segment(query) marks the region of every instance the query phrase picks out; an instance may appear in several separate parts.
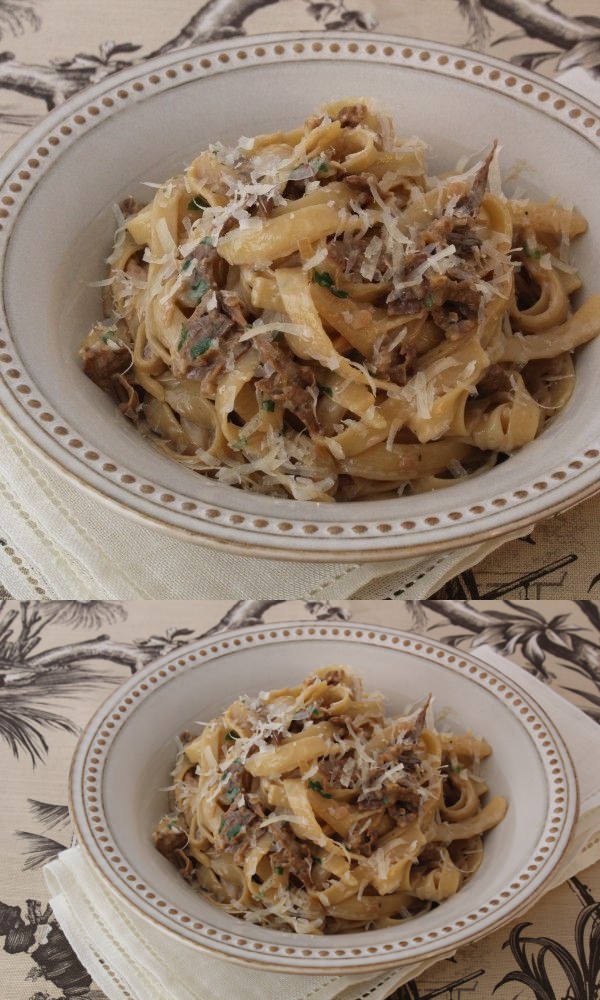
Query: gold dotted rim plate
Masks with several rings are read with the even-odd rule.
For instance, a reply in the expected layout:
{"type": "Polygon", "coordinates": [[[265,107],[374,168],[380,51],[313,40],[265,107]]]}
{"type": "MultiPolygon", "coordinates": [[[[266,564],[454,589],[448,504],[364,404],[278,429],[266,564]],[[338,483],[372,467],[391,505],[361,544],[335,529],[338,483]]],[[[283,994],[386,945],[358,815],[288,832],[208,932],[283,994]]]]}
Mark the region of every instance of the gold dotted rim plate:
{"type": "MultiPolygon", "coordinates": [[[[578,816],[578,793],[575,771],[559,732],[534,699],[499,669],[447,645],[397,630],[356,624],[313,624],[293,622],[266,628],[257,626],[209,638],[159,659],[136,674],[111,695],[92,717],[75,750],[69,780],[69,804],[78,842],[106,884],[141,915],[172,936],[227,959],[280,972],[338,974],[370,973],[407,963],[442,956],[493,931],[533,904],[566,854],[578,816]],[[485,875],[486,853],[477,890],[469,899],[467,912],[460,905],[461,891],[426,916],[430,922],[411,935],[411,923],[369,933],[312,937],[262,928],[228,915],[184,886],[176,869],[159,859],[169,870],[162,894],[137,868],[148,870],[148,854],[156,855],[144,817],[135,810],[123,817],[122,791],[115,787],[124,766],[132,760],[127,740],[137,743],[142,727],[153,750],[166,734],[157,732],[167,709],[176,721],[162,750],[164,758],[151,757],[151,781],[173,762],[174,735],[191,711],[202,711],[202,699],[223,709],[233,691],[260,689],[270,668],[281,685],[290,680],[290,664],[302,676],[316,666],[332,662],[335,655],[361,672],[361,661],[374,675],[387,698],[401,686],[403,698],[407,690],[422,692],[423,672],[437,678],[438,687],[453,692],[461,711],[470,711],[463,728],[491,727],[518,736],[519,747],[510,749],[511,737],[493,742],[493,756],[517,761],[506,781],[521,788],[507,795],[518,825],[499,837],[485,875]],[[517,833],[534,829],[527,847],[517,833]],[[541,774],[539,791],[532,793],[531,782],[541,774]],[[131,840],[131,827],[136,824],[144,829],[131,840]],[[146,858],[127,857],[135,846],[146,858]],[[188,899],[203,907],[200,919],[188,899]],[[116,835],[107,813],[118,818],[116,835]]],[[[156,819],[166,807],[166,802],[155,803],[156,819]]]]}
{"type": "MultiPolygon", "coordinates": [[[[82,428],[70,425],[44,389],[43,365],[29,372],[21,356],[19,329],[10,329],[4,298],[0,312],[0,402],[17,428],[64,474],[103,500],[141,521],[193,541],[243,553],[292,559],[352,561],[364,557],[374,560],[423,555],[483,541],[513,532],[579,502],[600,488],[600,452],[596,430],[581,420],[584,445],[573,454],[564,443],[557,449],[549,445],[545,472],[531,481],[497,479],[496,469],[480,478],[495,492],[503,482],[503,490],[469,501],[467,483],[437,493],[435,503],[426,497],[329,505],[270,498],[229,487],[217,487],[196,475],[188,492],[171,491],[152,479],[143,479],[111,454],[109,426],[105,453],[86,440],[82,428]]],[[[594,105],[558,84],[490,57],[450,46],[385,35],[304,32],[267,35],[197,47],[157,59],[110,77],[57,108],[7,152],[0,165],[0,257],[4,292],[7,251],[11,238],[22,224],[22,210],[41,179],[64,168],[64,158],[72,146],[126,109],[131,137],[137,108],[155,96],[195,81],[218,79],[225,100],[229,79],[240,70],[277,64],[282,75],[287,64],[327,62],[334,72],[336,63],[359,62],[364,75],[371,66],[394,66],[460,81],[490,94],[490,112],[498,93],[513,100],[515,114],[524,106],[558,125],[557,135],[564,144],[575,134],[595,151],[600,149],[600,113],[594,105]]],[[[365,75],[360,86],[369,86],[365,75]]]]}

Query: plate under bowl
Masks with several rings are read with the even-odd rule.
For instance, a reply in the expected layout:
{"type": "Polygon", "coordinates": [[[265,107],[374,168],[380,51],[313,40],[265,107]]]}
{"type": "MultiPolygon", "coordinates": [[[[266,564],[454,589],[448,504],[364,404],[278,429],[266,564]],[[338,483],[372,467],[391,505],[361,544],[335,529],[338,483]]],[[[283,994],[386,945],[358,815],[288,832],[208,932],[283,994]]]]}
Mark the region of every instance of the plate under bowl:
{"type": "Polygon", "coordinates": [[[211,637],[152,663],[113,693],[92,718],[75,751],[70,778],[70,808],[78,840],[107,883],[142,915],[177,938],[236,961],[283,972],[357,974],[441,956],[499,927],[535,901],[566,851],[577,816],[577,786],[572,764],[558,732],[535,701],[502,673],[470,655],[405,632],[353,624],[294,624],[258,627],[211,637]],[[510,806],[502,823],[486,835],[483,865],[458,893],[437,908],[396,927],[360,933],[313,937],[259,927],[230,915],[193,890],[153,845],[150,832],[168,807],[166,793],[176,753],[175,735],[185,729],[200,731],[196,720],[209,721],[240,695],[297,683],[319,666],[346,663],[362,675],[366,689],[379,689],[386,697],[386,710],[395,714],[433,691],[436,714],[442,713],[447,728],[485,735],[494,751],[481,768],[492,793],[505,796],[510,806]]]}

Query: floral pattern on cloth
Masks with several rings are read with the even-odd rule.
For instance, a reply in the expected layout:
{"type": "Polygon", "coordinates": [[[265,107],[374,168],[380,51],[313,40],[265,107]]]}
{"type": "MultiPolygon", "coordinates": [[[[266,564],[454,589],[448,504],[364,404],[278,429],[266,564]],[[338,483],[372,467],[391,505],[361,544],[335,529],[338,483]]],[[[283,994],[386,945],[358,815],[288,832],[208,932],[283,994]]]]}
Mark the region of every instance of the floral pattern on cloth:
{"type": "MultiPolygon", "coordinates": [[[[4,802],[0,824],[0,844],[4,861],[0,874],[0,995],[15,1000],[104,1000],[73,952],[50,909],[41,868],[72,843],[67,801],[68,770],[77,735],[111,687],[157,658],[205,636],[237,628],[287,620],[347,620],[407,629],[477,653],[477,645],[489,644],[568,698],[600,723],[600,604],[590,601],[568,602],[457,601],[308,603],[273,601],[223,602],[1,602],[0,607],[0,748],[4,802]]],[[[393,1000],[428,1000],[432,998],[487,1000],[496,989],[499,998],[595,1000],[600,974],[600,863],[554,891],[517,922],[464,949],[397,991],[393,1000]]]]}
{"type": "Polygon", "coordinates": [[[0,7],[0,29],[5,48],[0,54],[0,89],[13,92],[21,97],[0,111],[1,131],[28,127],[42,114],[86,87],[138,61],[200,43],[276,29],[381,31],[441,40],[495,54],[525,68],[555,74],[578,67],[595,74],[600,66],[600,18],[595,0],[581,0],[576,4],[560,0],[556,4],[533,0],[442,0],[416,4],[410,0],[280,0],[209,0],[202,4],[177,0],[172,3],[153,3],[151,17],[143,0],[130,1],[126,17],[115,0],[103,0],[103,15],[91,22],[85,5],[71,5],[62,0],[2,0],[0,7]],[[64,38],[55,55],[40,58],[32,35],[52,37],[52,19],[61,20],[73,41],[70,52],[64,38]],[[106,24],[114,25],[116,40],[106,38],[106,24]],[[75,49],[75,40],[81,37],[82,51],[75,49]],[[32,54],[20,56],[21,49],[32,54]]]}

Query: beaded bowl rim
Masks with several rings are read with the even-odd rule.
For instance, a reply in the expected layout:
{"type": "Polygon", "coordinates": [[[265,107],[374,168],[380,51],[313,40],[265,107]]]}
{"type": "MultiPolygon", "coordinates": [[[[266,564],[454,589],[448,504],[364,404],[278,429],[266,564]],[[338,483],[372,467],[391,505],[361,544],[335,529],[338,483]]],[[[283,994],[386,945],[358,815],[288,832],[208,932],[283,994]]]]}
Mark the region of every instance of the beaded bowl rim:
{"type": "Polygon", "coordinates": [[[77,840],[102,880],[140,915],[174,937],[229,960],[281,972],[348,975],[360,972],[370,973],[427,958],[440,957],[499,928],[535,902],[570,846],[578,815],[578,790],[576,774],[568,751],[557,729],[532,696],[495,666],[438,641],[397,629],[353,623],[322,623],[291,621],[268,626],[255,626],[211,636],[159,658],[135,674],[108,697],[91,718],[76,747],[69,774],[69,806],[77,840]],[[411,936],[401,924],[397,929],[397,940],[377,940],[382,932],[370,931],[365,942],[342,947],[335,941],[337,935],[316,939],[301,934],[297,945],[277,943],[280,932],[262,930],[257,940],[254,926],[240,922],[239,935],[211,925],[207,918],[200,919],[157,895],[141,878],[113,838],[104,807],[104,769],[114,741],[141,702],[153,696],[180,673],[233,654],[273,643],[316,641],[346,641],[350,646],[364,644],[399,650],[448,669],[493,694],[526,730],[545,775],[548,801],[542,832],[531,855],[523,860],[520,872],[490,899],[484,898],[476,909],[431,932],[411,936]]]}
{"type": "MultiPolygon", "coordinates": [[[[25,370],[10,331],[3,298],[0,316],[0,400],[16,430],[24,432],[32,445],[64,475],[95,496],[137,520],[188,540],[240,553],[286,559],[351,562],[363,557],[375,562],[430,554],[514,534],[539,520],[573,506],[600,490],[600,450],[596,439],[538,480],[469,506],[454,505],[445,490],[435,515],[419,516],[395,500],[326,505],[267,497],[226,486],[227,506],[206,498],[206,484],[198,483],[198,495],[170,492],[159,484],[144,480],[88,443],[49,405],[39,385],[25,370]]],[[[40,177],[59,160],[63,150],[120,110],[191,80],[275,61],[356,59],[422,70],[468,81],[470,85],[505,94],[570,128],[600,150],[600,111],[591,102],[547,79],[499,60],[457,47],[384,34],[296,32],[255,36],[195,47],[153,60],[109,77],[58,107],[12,147],[0,162],[0,266],[4,267],[7,246],[23,205],[40,177]]]]}

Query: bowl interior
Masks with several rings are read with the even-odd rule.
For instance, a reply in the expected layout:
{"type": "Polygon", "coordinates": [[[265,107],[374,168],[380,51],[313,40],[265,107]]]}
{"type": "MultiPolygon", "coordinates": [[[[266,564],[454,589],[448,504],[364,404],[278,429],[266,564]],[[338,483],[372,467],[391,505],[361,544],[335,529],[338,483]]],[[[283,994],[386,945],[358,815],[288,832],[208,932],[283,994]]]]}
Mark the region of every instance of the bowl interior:
{"type": "MultiPolygon", "coordinates": [[[[161,455],[122,417],[112,402],[81,373],[76,348],[91,324],[101,316],[101,293],[88,282],[102,278],[115,224],[111,206],[128,193],[147,201],[153,193],[142,182],[158,182],[179,169],[210,142],[294,125],[328,97],[363,94],[376,98],[391,111],[401,134],[420,134],[433,148],[432,167],[451,168],[462,153],[480,151],[495,135],[501,140],[503,172],[519,167],[518,185],[532,195],[558,195],[577,204],[589,220],[589,232],[577,243],[576,256],[587,294],[600,291],[600,276],[595,264],[600,254],[600,203],[588,181],[597,172],[598,152],[585,139],[536,109],[472,83],[419,69],[339,57],[334,62],[315,59],[248,65],[152,93],[108,116],[70,145],[42,177],[23,207],[21,220],[9,242],[5,266],[4,293],[8,319],[25,367],[58,413],[81,437],[144,480],[212,504],[231,505],[233,488],[215,484],[161,455]]],[[[571,402],[538,440],[491,472],[452,488],[452,505],[471,505],[545,476],[549,466],[584,450],[600,431],[600,409],[595,405],[597,368],[600,363],[600,340],[579,353],[577,386],[571,402]]],[[[289,509],[289,501],[247,495],[235,490],[235,509],[276,515],[289,509]]],[[[415,500],[378,501],[381,516],[410,516],[415,500]]],[[[425,516],[446,508],[446,494],[420,495],[418,512],[425,516]]],[[[338,504],[335,517],[344,522],[365,515],[365,504],[338,504]]],[[[320,520],[330,515],[318,505],[294,502],[294,514],[320,520]]]]}
{"type": "MultiPolygon", "coordinates": [[[[547,780],[534,742],[501,697],[464,674],[401,650],[377,647],[367,642],[310,639],[283,643],[276,640],[259,648],[245,647],[173,675],[158,689],[135,705],[108,751],[102,782],[103,805],[117,850],[147,886],[186,913],[230,934],[249,933],[251,928],[214,905],[186,884],[172,865],[153,848],[151,830],[168,807],[167,789],[176,753],[175,735],[185,728],[200,733],[197,721],[209,721],[243,692],[254,695],[261,691],[299,682],[315,668],[344,662],[362,675],[366,690],[379,689],[386,697],[386,713],[397,713],[433,692],[436,716],[441,715],[440,728],[486,736],[494,753],[481,767],[491,794],[502,794],[509,802],[508,813],[500,825],[485,836],[484,863],[458,894],[442,903],[437,909],[410,920],[405,933],[422,934],[454,921],[501,892],[532,857],[547,816],[548,800],[547,780]]],[[[298,944],[299,935],[252,926],[252,937],[259,941],[298,944]]],[[[397,927],[375,932],[378,942],[398,940],[397,927]]],[[[328,936],[326,943],[352,944],[356,936],[349,934],[328,936]]]]}

